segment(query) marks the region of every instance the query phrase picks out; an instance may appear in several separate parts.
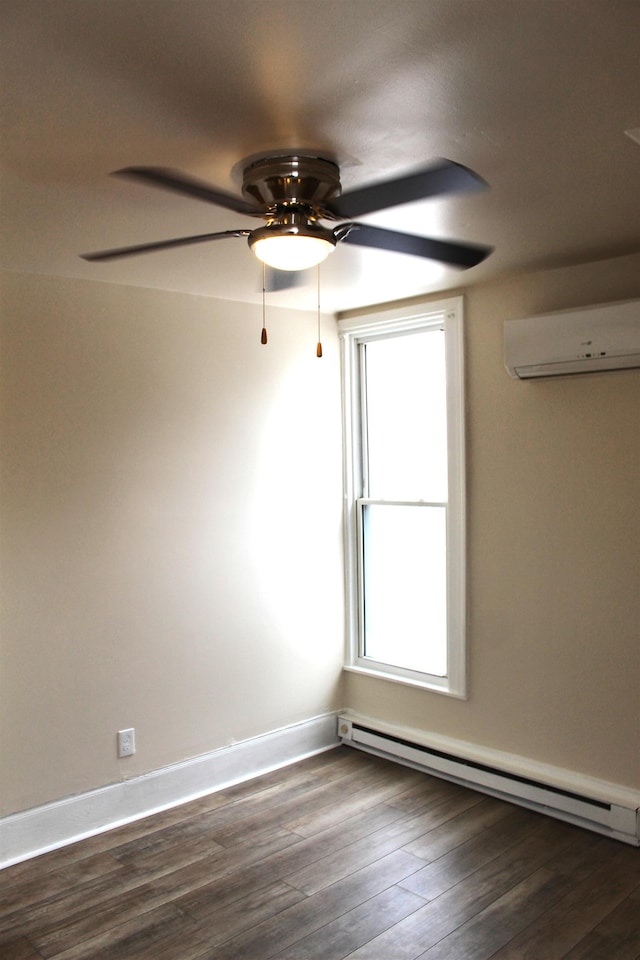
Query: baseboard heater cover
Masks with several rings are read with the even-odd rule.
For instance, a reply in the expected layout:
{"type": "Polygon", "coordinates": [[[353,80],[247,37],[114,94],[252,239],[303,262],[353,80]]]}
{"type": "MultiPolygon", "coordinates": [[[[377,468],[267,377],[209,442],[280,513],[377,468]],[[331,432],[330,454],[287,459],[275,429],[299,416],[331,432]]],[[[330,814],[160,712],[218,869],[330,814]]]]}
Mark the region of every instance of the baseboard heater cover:
{"type": "Polygon", "coordinates": [[[548,783],[482,762],[456,755],[386,731],[342,715],[338,720],[338,733],[342,743],[403,764],[461,785],[528,808],[635,846],[640,846],[640,808],[636,805],[625,806],[548,783]]]}

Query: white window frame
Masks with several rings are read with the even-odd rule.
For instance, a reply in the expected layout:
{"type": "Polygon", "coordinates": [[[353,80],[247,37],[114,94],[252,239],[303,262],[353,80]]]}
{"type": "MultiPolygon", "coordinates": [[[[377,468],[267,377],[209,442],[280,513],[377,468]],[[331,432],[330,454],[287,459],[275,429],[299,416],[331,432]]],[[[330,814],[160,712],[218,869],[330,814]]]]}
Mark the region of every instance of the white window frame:
{"type": "Polygon", "coordinates": [[[344,472],[344,514],[347,605],[347,648],[344,669],[353,672],[419,687],[462,699],[466,698],[466,529],[463,304],[462,296],[439,301],[378,311],[352,318],[341,319],[338,323],[342,360],[344,472]],[[362,426],[361,420],[362,398],[359,356],[360,344],[379,338],[413,331],[444,329],[445,350],[448,440],[447,569],[447,676],[440,677],[373,661],[362,656],[363,592],[362,585],[360,516],[363,503],[367,502],[363,495],[362,426]]]}

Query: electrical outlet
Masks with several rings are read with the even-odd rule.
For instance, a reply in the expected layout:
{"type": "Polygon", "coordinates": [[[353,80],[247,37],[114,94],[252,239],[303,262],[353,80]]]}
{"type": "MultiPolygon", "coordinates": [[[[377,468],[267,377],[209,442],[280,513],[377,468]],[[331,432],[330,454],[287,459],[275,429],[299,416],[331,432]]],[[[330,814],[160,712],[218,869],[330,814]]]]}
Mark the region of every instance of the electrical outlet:
{"type": "Polygon", "coordinates": [[[121,758],[133,755],[135,752],[135,728],[123,729],[125,730],[118,731],[118,757],[121,758]]]}

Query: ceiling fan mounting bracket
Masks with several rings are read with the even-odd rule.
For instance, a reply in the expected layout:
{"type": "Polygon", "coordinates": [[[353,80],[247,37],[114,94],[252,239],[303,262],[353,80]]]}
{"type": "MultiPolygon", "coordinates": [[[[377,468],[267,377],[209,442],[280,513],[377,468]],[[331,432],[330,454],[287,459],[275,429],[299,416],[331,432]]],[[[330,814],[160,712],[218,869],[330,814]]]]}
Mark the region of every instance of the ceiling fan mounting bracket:
{"type": "Polygon", "coordinates": [[[246,200],[259,203],[269,211],[277,213],[279,208],[295,206],[307,209],[317,217],[323,216],[324,206],[341,194],[339,168],[332,162],[321,158],[292,155],[288,156],[266,158],[249,164],[243,171],[242,195],[246,200]]]}

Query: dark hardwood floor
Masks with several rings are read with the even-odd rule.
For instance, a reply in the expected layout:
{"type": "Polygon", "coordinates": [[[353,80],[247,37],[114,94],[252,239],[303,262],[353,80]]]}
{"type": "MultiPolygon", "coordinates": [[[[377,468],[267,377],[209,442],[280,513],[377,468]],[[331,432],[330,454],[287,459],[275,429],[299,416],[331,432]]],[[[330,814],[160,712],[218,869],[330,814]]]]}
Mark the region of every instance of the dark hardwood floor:
{"type": "Polygon", "coordinates": [[[257,779],[14,866],[0,872],[0,957],[4,960],[259,960],[418,960],[637,960],[640,956],[640,850],[342,746],[257,779]]]}

